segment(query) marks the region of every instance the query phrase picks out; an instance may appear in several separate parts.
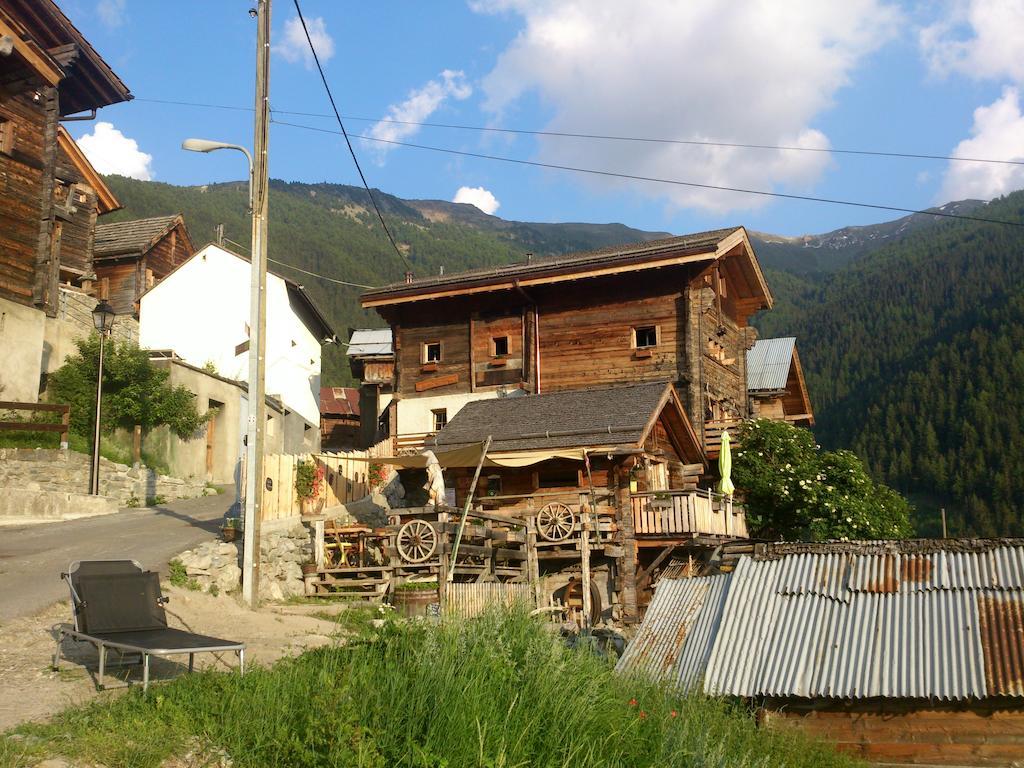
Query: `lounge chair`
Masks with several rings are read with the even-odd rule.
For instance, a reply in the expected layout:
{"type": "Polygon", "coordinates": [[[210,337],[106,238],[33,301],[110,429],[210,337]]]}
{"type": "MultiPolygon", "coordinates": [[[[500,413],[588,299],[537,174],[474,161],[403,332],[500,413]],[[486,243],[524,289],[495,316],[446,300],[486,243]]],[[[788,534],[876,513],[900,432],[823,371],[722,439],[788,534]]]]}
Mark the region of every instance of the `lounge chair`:
{"type": "Polygon", "coordinates": [[[162,597],[158,573],[143,570],[138,562],[131,560],[73,561],[61,578],[67,582],[70,590],[73,610],[73,628],[63,625],[58,628],[53,666],[57,670],[61,657],[62,643],[65,637],[94,644],[100,656],[96,687],[102,691],[107,648],[117,650],[123,659],[125,654],[140,654],[143,671],[143,691],[148,689],[151,656],[189,655],[188,670],[193,671],[195,653],[234,651],[238,656],[240,673],[244,674],[244,643],[201,635],[168,626],[164,606],[170,598],[162,597]]]}

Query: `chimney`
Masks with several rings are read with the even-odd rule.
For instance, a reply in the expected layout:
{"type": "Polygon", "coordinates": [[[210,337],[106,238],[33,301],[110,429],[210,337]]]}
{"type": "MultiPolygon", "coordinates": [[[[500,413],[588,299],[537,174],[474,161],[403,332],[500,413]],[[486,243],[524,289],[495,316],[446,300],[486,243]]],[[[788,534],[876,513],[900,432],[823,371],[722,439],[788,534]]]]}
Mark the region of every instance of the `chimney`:
{"type": "Polygon", "coordinates": [[[405,283],[410,285],[413,281],[413,274],[410,270],[405,273],[405,283]]]}
{"type": "Polygon", "coordinates": [[[215,227],[215,241],[216,245],[221,246],[223,245],[224,237],[224,223],[218,223],[215,227]]]}

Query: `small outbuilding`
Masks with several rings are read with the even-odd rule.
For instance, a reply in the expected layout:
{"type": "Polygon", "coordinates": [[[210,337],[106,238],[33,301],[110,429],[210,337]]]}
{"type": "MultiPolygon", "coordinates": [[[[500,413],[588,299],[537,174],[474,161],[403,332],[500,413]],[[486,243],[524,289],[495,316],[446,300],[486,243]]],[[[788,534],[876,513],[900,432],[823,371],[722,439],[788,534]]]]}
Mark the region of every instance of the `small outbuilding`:
{"type": "Polygon", "coordinates": [[[809,427],[814,425],[813,410],[796,346],[796,339],[792,337],[758,339],[747,353],[747,386],[751,417],[790,422],[796,425],[809,427]]]}

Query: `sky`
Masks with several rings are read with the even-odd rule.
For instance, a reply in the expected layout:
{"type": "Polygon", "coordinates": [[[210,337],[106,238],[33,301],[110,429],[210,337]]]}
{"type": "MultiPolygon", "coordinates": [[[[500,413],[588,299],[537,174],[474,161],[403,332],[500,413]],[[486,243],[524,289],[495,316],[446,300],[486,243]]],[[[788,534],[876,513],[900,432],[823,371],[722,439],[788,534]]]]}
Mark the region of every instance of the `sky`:
{"type": "MultiPolygon", "coordinates": [[[[549,169],[388,144],[392,140],[464,152],[652,178],[921,209],[960,198],[990,199],[1024,186],[1024,163],[1018,165],[683,144],[692,141],[889,152],[1024,161],[1024,59],[1018,47],[1024,24],[1024,0],[954,0],[916,3],[881,0],[482,0],[423,2],[301,0],[303,14],[370,185],[401,197],[455,200],[512,220],[610,222],[677,234],[734,225],[785,235],[810,234],[897,218],[890,212],[549,169]],[[650,139],[662,141],[587,139],[407,125],[386,120],[650,139]]],[[[193,136],[251,145],[256,26],[245,0],[58,0],[60,6],[129,87],[136,99],[100,110],[96,121],[66,124],[99,171],[189,186],[244,178],[244,159],[236,153],[195,154],[180,150],[181,140],[193,136]],[[159,101],[191,102],[235,109],[164,104],[159,101]]],[[[273,0],[272,24],[270,176],[293,182],[360,183],[333,116],[291,0],[273,0]]]]}

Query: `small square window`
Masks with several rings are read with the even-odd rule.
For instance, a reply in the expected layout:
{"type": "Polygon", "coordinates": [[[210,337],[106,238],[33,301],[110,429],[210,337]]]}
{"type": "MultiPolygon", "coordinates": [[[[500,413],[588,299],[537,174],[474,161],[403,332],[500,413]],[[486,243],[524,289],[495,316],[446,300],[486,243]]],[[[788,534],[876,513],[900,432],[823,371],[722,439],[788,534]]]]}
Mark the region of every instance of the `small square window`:
{"type": "Polygon", "coordinates": [[[635,342],[635,347],[639,349],[653,347],[657,347],[657,330],[656,326],[646,326],[634,328],[635,342]]]}
{"type": "Polygon", "coordinates": [[[501,357],[509,355],[509,336],[493,337],[492,340],[492,355],[496,357],[501,357]]]}
{"type": "Polygon", "coordinates": [[[433,419],[433,431],[438,432],[445,428],[447,421],[447,409],[436,409],[431,411],[433,419]]]}
{"type": "Polygon", "coordinates": [[[431,342],[423,344],[423,363],[433,363],[440,362],[442,357],[441,342],[431,342]]]}

